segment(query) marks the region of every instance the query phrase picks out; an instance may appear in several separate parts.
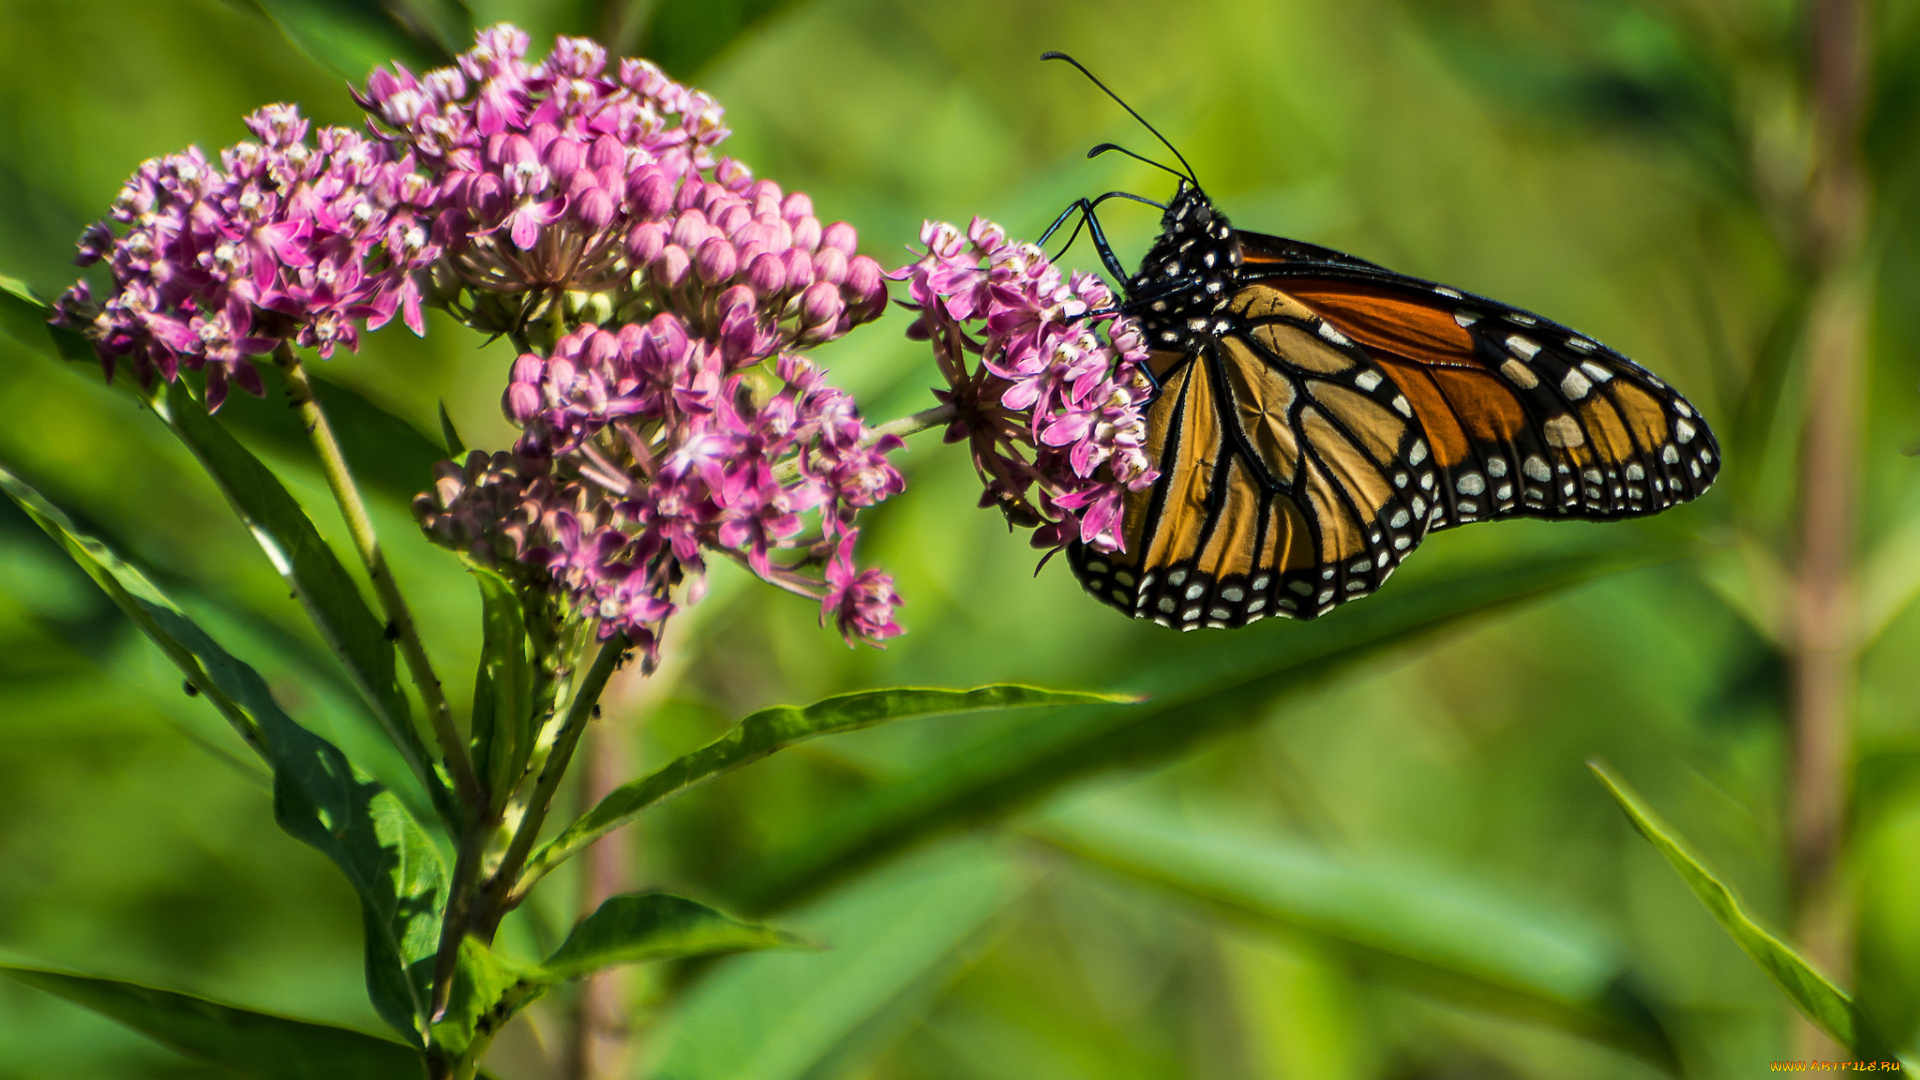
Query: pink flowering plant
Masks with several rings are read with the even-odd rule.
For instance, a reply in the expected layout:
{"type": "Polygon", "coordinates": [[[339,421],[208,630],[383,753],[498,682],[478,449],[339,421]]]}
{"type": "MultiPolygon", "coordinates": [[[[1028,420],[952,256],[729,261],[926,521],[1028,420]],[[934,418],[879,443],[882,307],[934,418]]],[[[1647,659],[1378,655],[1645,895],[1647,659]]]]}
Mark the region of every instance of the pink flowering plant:
{"type": "MultiPolygon", "coordinates": [[[[282,1019],[271,1021],[318,1060],[360,1063],[336,1075],[473,1077],[499,1027],[529,1002],[607,965],[785,945],[785,933],[667,893],[613,896],[543,958],[503,952],[495,934],[536,883],[599,838],[681,789],[809,737],[924,713],[1087,699],[1014,686],[983,692],[879,690],[828,701],[787,719],[752,716],[721,741],[621,787],[568,826],[546,827],[568,765],[614,671],[630,661],[650,674],[677,615],[701,599],[715,559],[808,602],[848,645],[878,645],[902,632],[892,578],[859,560],[862,515],[906,487],[892,459],[904,434],[940,425],[969,442],[992,502],[1051,549],[1076,540],[1109,549],[1121,542],[1123,496],[1154,478],[1141,449],[1141,347],[1097,279],[1063,276],[1037,251],[978,221],[964,241],[950,226],[928,226],[925,258],[900,272],[949,387],[933,410],[876,428],[810,352],[878,318],[888,306],[887,277],[846,222],[822,223],[811,202],[719,153],[728,133],[719,103],[638,59],[613,61],[592,40],[563,38],[537,63],[524,33],[505,24],[483,31],[454,64],[417,75],[396,62],[356,89],[365,127],[314,129],[293,105],[267,105],[245,120],[252,137],[209,157],[195,147],[143,163],[79,248],[90,275],[41,312],[64,356],[91,355],[190,448],[261,543],[408,769],[385,785],[289,715],[254,670],[195,625],[159,588],[7,472],[0,485],[74,555],[274,771],[276,820],[346,871],[363,903],[368,995],[399,1041],[282,1019]],[[309,367],[396,321],[424,334],[428,308],[516,347],[500,400],[518,435],[508,447],[466,450],[446,423],[448,459],[421,478],[413,509],[426,538],[463,561],[481,590],[483,650],[470,703],[446,694],[309,367]],[[264,397],[274,371],[307,436],[374,592],[370,603],[288,488],[223,425],[231,390],[264,397]]],[[[204,1040],[192,1053],[235,1066],[204,1040]]]]}
{"type": "Polygon", "coordinates": [[[965,233],[945,222],[927,222],[920,237],[926,255],[900,272],[919,315],[908,335],[929,341],[947,388],[936,395],[952,409],[946,439],[967,442],[985,488],[980,505],[999,507],[1012,525],[1033,528],[1033,546],[1052,551],[1078,541],[1103,552],[1124,549],[1124,497],[1149,487],[1159,476],[1146,454],[1144,410],[1154,391],[1144,371],[1146,348],[1134,322],[1117,313],[1109,287],[1094,274],[1063,274],[1036,245],[1011,241],[999,225],[977,217],[965,233]]]}

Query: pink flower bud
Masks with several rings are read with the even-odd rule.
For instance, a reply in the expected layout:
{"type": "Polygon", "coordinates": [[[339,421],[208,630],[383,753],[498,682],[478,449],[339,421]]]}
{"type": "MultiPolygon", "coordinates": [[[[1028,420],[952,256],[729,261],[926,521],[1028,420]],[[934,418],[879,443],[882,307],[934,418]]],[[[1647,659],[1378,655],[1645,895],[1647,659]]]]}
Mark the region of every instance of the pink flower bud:
{"type": "Polygon", "coordinates": [[[691,269],[691,260],[687,252],[677,245],[668,244],[651,264],[651,273],[657,284],[669,289],[676,289],[685,282],[691,269]]]}
{"type": "Polygon", "coordinates": [[[753,258],[748,264],[745,278],[747,283],[758,295],[765,297],[781,292],[786,286],[786,273],[781,256],[771,253],[763,253],[753,258]]]}
{"type": "Polygon", "coordinates": [[[626,151],[620,140],[611,135],[602,135],[593,142],[587,159],[588,165],[597,170],[612,168],[623,168],[626,162],[626,151]]]}
{"type": "Polygon", "coordinates": [[[704,214],[696,209],[689,209],[682,212],[674,223],[671,239],[674,244],[689,251],[695,250],[711,233],[711,229],[704,214]]]}
{"type": "Polygon", "coordinates": [[[714,226],[730,238],[741,228],[752,220],[752,212],[745,204],[731,200],[724,208],[716,211],[712,219],[714,226]]]}
{"type": "Polygon", "coordinates": [[[849,223],[842,221],[828,226],[822,234],[820,242],[823,247],[837,249],[845,256],[851,256],[857,251],[857,232],[849,223]]]}
{"type": "Polygon", "coordinates": [[[838,289],[826,281],[817,281],[802,294],[800,301],[801,320],[804,326],[811,328],[832,324],[839,318],[844,308],[838,289]]]}
{"type": "Polygon", "coordinates": [[[802,291],[815,282],[813,262],[807,251],[793,247],[780,256],[785,278],[785,288],[792,293],[802,291]]]}
{"type": "Polygon", "coordinates": [[[675,209],[683,211],[695,208],[703,204],[704,198],[704,184],[690,181],[681,184],[676,191],[674,205],[675,209]]]}
{"type": "Polygon", "coordinates": [[[534,151],[538,154],[543,154],[559,135],[557,127],[550,123],[543,122],[535,125],[528,131],[528,139],[534,151]]]}
{"type": "Polygon", "coordinates": [[[796,192],[789,195],[781,206],[780,214],[786,221],[797,225],[800,220],[813,216],[814,209],[810,197],[803,193],[796,192]]]}
{"type": "Polygon", "coordinates": [[[615,334],[601,330],[591,331],[584,351],[587,362],[592,365],[602,367],[620,354],[620,340],[615,334]]]}
{"type": "Polygon", "coordinates": [[[655,221],[636,226],[630,231],[627,242],[628,253],[636,264],[650,263],[658,256],[667,243],[668,231],[664,223],[655,221]]]}
{"type": "Polygon", "coordinates": [[[761,179],[748,187],[744,196],[751,205],[752,211],[756,216],[766,213],[777,213],[782,201],[782,193],[777,183],[767,179],[761,179]]]}
{"type": "Polygon", "coordinates": [[[843,292],[849,301],[849,307],[858,312],[861,318],[871,318],[883,311],[887,297],[883,273],[877,261],[867,256],[857,256],[849,262],[846,278],[842,284],[843,292]]]}
{"type": "Polygon", "coordinates": [[[813,256],[814,275],[817,282],[823,282],[839,285],[845,280],[849,265],[847,257],[840,249],[826,245],[823,240],[823,245],[813,256]]]}
{"type": "Polygon", "coordinates": [[[817,249],[822,239],[822,231],[818,220],[809,215],[796,220],[791,219],[793,231],[793,246],[810,252],[817,249]]]}
{"type": "Polygon", "coordinates": [[[546,147],[543,157],[548,168],[560,182],[565,183],[580,169],[586,158],[585,148],[571,138],[554,138],[546,147]]]}
{"type": "Polygon", "coordinates": [[[719,236],[713,236],[702,242],[695,252],[695,262],[700,278],[709,285],[717,285],[732,277],[738,266],[738,255],[731,243],[719,236]]]}
{"type": "Polygon", "coordinates": [[[575,215],[590,228],[596,231],[607,227],[611,222],[617,209],[611,196],[603,189],[596,186],[590,189],[572,205],[575,215]]]}
{"type": "Polygon", "coordinates": [[[503,397],[503,410],[515,424],[525,426],[540,410],[541,401],[538,387],[532,383],[515,381],[509,385],[503,397]]]}
{"type": "Polygon", "coordinates": [[[626,190],[628,199],[634,213],[647,218],[663,218],[671,208],[674,194],[672,181],[664,171],[656,167],[648,167],[634,172],[628,179],[626,190]]]}
{"type": "Polygon", "coordinates": [[[723,291],[715,302],[715,311],[723,325],[738,312],[743,313],[745,318],[752,319],[756,312],[756,302],[753,290],[746,285],[736,285],[723,291]]]}

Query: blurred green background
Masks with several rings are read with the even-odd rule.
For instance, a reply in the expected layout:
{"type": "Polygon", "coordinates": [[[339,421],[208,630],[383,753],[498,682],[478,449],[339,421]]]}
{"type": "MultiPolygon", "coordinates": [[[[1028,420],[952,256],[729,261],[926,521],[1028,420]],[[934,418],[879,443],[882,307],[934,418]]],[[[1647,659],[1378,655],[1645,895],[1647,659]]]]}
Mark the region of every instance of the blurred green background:
{"type": "MultiPolygon", "coordinates": [[[[1807,6],[1779,0],[1257,0],[919,3],[877,0],[641,5],[470,0],[473,21],[516,20],[542,50],[555,32],[606,32],[715,94],[729,109],[732,154],[860,229],[863,250],[897,266],[923,218],[986,215],[1032,237],[1071,199],[1117,187],[1164,196],[1165,175],[1084,149],[1107,139],[1150,153],[1150,138],[1045,49],[1072,51],[1164,130],[1238,226],[1306,239],[1533,309],[1611,343],[1683,389],[1720,432],[1729,469],[1705,500],[1645,522],[1601,526],[1520,522],[1440,534],[1383,594],[1318,623],[1181,636],[1116,618],[984,509],[965,453],[925,434],[902,456],[910,487],[866,528],[867,557],[898,576],[908,634],[883,651],[845,649],[806,603],[717,571],[713,595],[672,629],[662,674],[613,688],[598,739],[598,772],[622,779],[707,740],[750,709],[872,686],[996,683],[1162,692],[1248,658],[1340,642],[1430,588],[1507,588],[1529,566],[1586,567],[1588,579],[1438,627],[1220,709],[1190,741],[1164,729],[1075,755],[1020,755],[1080,721],[1032,713],[924,720],[808,745],[691,793],[611,840],[605,875],[774,916],[830,948],[629,976],[630,1072],[690,1080],[1629,1077],[1750,1075],[1801,1047],[1784,1000],[1630,827],[1582,764],[1598,756],[1628,776],[1774,928],[1794,926],[1784,843],[1804,312],[1815,281],[1793,220],[1812,161],[1807,6]]],[[[376,1031],[362,988],[356,902],[330,866],[272,826],[265,777],[162,659],[31,523],[0,506],[0,952],[376,1031]]],[[[1842,887],[1856,940],[1837,965],[1897,1045],[1914,1046],[1920,1004],[1920,474],[1909,449],[1920,427],[1920,8],[1872,5],[1872,73],[1860,142],[1872,191],[1867,378],[1859,411],[1858,676],[1842,887]]],[[[359,122],[340,77],[288,42],[262,3],[0,0],[0,269],[53,297],[72,279],[72,241],[146,156],[242,138],[240,115],[288,99],[322,122],[359,122]]],[[[0,459],[153,572],[234,650],[267,672],[288,711],[369,761],[374,737],[269,564],[180,446],[119,388],[0,337],[0,459]]],[[[407,426],[369,415],[358,442],[389,552],[444,673],[472,669],[478,604],[455,559],[418,539],[405,500],[424,480],[442,399],[469,445],[504,446],[504,349],[437,318],[423,341],[389,331],[322,372],[407,426]]],[[[138,1037],[35,991],[0,981],[0,1080],[212,1076],[138,1037]]],[[[898,312],[818,354],[879,420],[925,407],[935,371],[898,312]]],[[[272,404],[236,400],[222,416],[285,476],[330,539],[345,540],[321,481],[272,404]]],[[[491,1064],[502,1080],[572,1076],[573,1002],[560,994],[514,1024],[491,1064]]],[[[582,885],[563,871],[506,934],[529,950],[571,921],[582,885]]],[[[1137,259],[1157,222],[1147,209],[1116,201],[1103,217],[1123,260],[1137,259]]]]}

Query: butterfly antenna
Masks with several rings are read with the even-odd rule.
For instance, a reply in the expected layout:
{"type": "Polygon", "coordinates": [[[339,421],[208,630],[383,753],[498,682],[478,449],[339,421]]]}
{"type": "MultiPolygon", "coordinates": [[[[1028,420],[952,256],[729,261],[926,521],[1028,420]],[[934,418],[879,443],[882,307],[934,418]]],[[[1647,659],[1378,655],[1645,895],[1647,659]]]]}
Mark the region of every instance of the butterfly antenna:
{"type": "Polygon", "coordinates": [[[1119,152],[1124,155],[1167,172],[1181,179],[1191,182],[1191,178],[1170,167],[1113,143],[1103,143],[1088,151],[1087,157],[1091,159],[1107,152],[1119,152]]]}
{"type": "Polygon", "coordinates": [[[1067,54],[1055,51],[1050,51],[1042,54],[1041,60],[1063,60],[1073,66],[1139,122],[1175,155],[1186,170],[1185,176],[1196,188],[1200,186],[1189,163],[1173,144],[1142,116],[1095,76],[1081,63],[1067,54]]]}

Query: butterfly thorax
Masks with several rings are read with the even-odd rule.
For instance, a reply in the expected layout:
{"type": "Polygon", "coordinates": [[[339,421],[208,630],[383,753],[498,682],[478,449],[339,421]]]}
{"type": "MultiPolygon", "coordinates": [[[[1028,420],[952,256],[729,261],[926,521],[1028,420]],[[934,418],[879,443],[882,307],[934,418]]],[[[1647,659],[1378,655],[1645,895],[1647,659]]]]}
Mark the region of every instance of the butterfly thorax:
{"type": "Polygon", "coordinates": [[[1224,308],[1232,296],[1241,254],[1230,224],[1198,188],[1184,181],[1163,215],[1161,234],[1147,253],[1137,274],[1127,283],[1128,308],[1138,315],[1151,348],[1188,351],[1207,338],[1217,336],[1231,328],[1224,308]]]}

